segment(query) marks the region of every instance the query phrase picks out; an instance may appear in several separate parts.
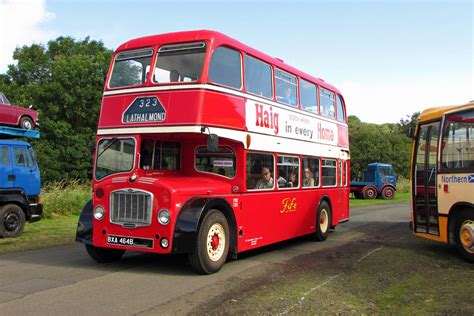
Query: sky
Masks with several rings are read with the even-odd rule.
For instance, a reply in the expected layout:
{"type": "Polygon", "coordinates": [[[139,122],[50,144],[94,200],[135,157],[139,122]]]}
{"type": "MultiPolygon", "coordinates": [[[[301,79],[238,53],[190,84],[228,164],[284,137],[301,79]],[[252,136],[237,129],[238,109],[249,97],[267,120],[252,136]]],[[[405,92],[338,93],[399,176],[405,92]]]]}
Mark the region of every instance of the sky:
{"type": "Polygon", "coordinates": [[[286,63],[336,86],[344,94],[348,115],[355,115],[365,122],[378,123],[394,123],[407,116],[431,106],[462,104],[474,99],[474,1],[317,1],[178,1],[130,0],[126,1],[96,0],[0,0],[0,73],[6,73],[8,64],[14,63],[12,55],[15,48],[34,43],[43,44],[59,36],[71,36],[78,40],[86,37],[103,42],[106,47],[113,49],[132,38],[177,31],[207,29],[219,31],[272,56],[283,59],[286,63]]]}

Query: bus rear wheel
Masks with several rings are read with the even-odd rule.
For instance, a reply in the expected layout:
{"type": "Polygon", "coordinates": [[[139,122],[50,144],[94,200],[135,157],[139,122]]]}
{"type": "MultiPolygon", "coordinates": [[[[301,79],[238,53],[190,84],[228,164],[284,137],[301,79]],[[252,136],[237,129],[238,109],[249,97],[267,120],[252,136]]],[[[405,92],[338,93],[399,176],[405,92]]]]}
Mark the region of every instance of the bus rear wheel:
{"type": "Polygon", "coordinates": [[[329,205],[326,201],[322,201],[318,209],[316,221],[316,232],[312,235],[312,239],[318,241],[325,241],[329,234],[332,218],[331,213],[331,209],[329,205]]]}
{"type": "Polygon", "coordinates": [[[455,222],[455,237],[456,247],[458,252],[464,260],[470,262],[474,262],[474,210],[465,209],[456,217],[455,222]]]}
{"type": "Polygon", "coordinates": [[[205,216],[199,228],[194,251],[188,255],[193,269],[193,270],[200,274],[211,274],[220,270],[224,264],[227,258],[229,250],[229,226],[225,216],[219,211],[215,209],[211,209],[205,216]]]}
{"type": "Polygon", "coordinates": [[[93,246],[94,245],[85,244],[85,247],[87,252],[92,259],[99,263],[108,263],[113,262],[118,260],[122,257],[125,252],[125,250],[117,249],[105,248],[93,246]]]}

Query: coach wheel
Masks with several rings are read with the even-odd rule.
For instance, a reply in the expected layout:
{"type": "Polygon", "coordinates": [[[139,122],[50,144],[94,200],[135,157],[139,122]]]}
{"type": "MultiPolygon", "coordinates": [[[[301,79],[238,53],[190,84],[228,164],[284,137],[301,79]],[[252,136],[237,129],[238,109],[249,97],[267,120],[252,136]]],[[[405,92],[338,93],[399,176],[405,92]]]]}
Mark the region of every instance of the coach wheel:
{"type": "Polygon", "coordinates": [[[367,188],[362,192],[364,199],[375,199],[377,196],[377,192],[374,188],[370,187],[368,188],[367,188]]]}
{"type": "Polygon", "coordinates": [[[390,200],[394,198],[395,192],[395,190],[391,187],[385,187],[382,191],[382,198],[386,200],[390,200]]]}
{"type": "Polygon", "coordinates": [[[197,236],[195,248],[189,256],[190,261],[193,268],[197,273],[204,274],[211,274],[220,270],[224,264],[227,258],[229,250],[229,225],[224,215],[219,210],[211,209],[205,216],[200,226],[197,236]]]}
{"type": "Polygon", "coordinates": [[[463,259],[470,262],[474,262],[474,210],[464,210],[456,217],[455,222],[455,236],[456,246],[459,253],[463,259]]]}
{"type": "Polygon", "coordinates": [[[362,192],[356,191],[352,192],[354,193],[354,197],[357,199],[362,199],[363,197],[361,193],[362,192]]]}
{"type": "Polygon", "coordinates": [[[322,201],[318,209],[316,221],[316,230],[314,234],[312,239],[318,241],[322,241],[326,240],[329,234],[331,223],[331,210],[328,203],[326,201],[322,201]]]}
{"type": "Polygon", "coordinates": [[[85,244],[85,247],[87,252],[92,259],[99,263],[108,263],[113,262],[118,260],[122,257],[125,252],[125,250],[117,249],[105,248],[93,246],[94,245],[85,244]]]}
{"type": "Polygon", "coordinates": [[[22,117],[20,120],[20,128],[26,129],[28,130],[32,130],[34,127],[33,121],[28,117],[22,117]]]}
{"type": "Polygon", "coordinates": [[[18,206],[14,204],[8,204],[0,208],[0,237],[6,238],[7,237],[14,237],[19,236],[23,232],[25,224],[25,215],[22,209],[18,206]]]}

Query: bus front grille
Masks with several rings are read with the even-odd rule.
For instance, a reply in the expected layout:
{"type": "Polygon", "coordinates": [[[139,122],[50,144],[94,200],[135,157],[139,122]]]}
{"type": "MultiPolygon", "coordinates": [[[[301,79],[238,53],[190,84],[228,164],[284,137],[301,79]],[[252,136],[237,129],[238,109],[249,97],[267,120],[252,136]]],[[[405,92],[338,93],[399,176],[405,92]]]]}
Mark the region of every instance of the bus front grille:
{"type": "Polygon", "coordinates": [[[122,190],[118,190],[111,193],[110,202],[110,221],[113,223],[128,227],[147,226],[151,224],[152,202],[153,199],[151,194],[145,191],[130,189],[126,189],[122,190]]]}

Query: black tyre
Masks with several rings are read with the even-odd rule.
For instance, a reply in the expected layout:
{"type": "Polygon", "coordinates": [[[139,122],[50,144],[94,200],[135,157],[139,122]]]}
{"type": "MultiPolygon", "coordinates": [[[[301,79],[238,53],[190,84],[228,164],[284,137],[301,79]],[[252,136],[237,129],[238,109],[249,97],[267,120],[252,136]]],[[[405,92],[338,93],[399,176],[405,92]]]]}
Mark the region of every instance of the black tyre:
{"type": "Polygon", "coordinates": [[[386,200],[390,200],[394,198],[395,194],[395,191],[393,187],[388,187],[388,186],[384,188],[381,193],[382,198],[386,200]]]}
{"type": "Polygon", "coordinates": [[[375,199],[377,196],[377,192],[374,187],[369,187],[365,189],[364,189],[362,193],[364,199],[375,199]]]}
{"type": "Polygon", "coordinates": [[[362,199],[363,197],[361,193],[362,192],[356,191],[353,192],[355,198],[358,199],[362,199]]]}
{"type": "Polygon", "coordinates": [[[0,207],[0,237],[6,238],[9,237],[14,237],[19,236],[23,232],[25,224],[25,215],[22,209],[18,205],[12,204],[8,204],[0,207]]]}
{"type": "Polygon", "coordinates": [[[332,219],[332,214],[331,209],[329,205],[326,201],[322,201],[319,206],[317,214],[316,223],[316,229],[315,233],[311,236],[313,240],[320,241],[325,241],[329,235],[332,219]]]}
{"type": "Polygon", "coordinates": [[[31,118],[23,116],[20,120],[20,125],[19,123],[20,128],[24,129],[31,130],[35,127],[34,126],[33,122],[31,118]]]}
{"type": "Polygon", "coordinates": [[[230,239],[229,236],[229,225],[224,215],[219,210],[211,209],[205,216],[199,228],[194,251],[189,254],[189,259],[193,268],[193,270],[200,274],[211,274],[220,270],[224,264],[228,256],[230,239]]]}
{"type": "Polygon", "coordinates": [[[470,262],[474,262],[474,209],[465,209],[458,214],[455,220],[454,234],[455,238],[456,246],[458,252],[464,260],[470,262]]]}
{"type": "Polygon", "coordinates": [[[92,259],[99,263],[108,263],[113,262],[118,260],[122,257],[125,252],[125,250],[118,249],[104,248],[93,246],[94,245],[85,244],[85,247],[87,252],[92,259]]]}

